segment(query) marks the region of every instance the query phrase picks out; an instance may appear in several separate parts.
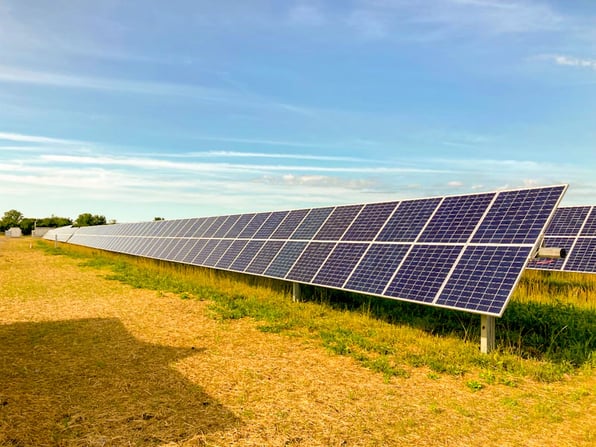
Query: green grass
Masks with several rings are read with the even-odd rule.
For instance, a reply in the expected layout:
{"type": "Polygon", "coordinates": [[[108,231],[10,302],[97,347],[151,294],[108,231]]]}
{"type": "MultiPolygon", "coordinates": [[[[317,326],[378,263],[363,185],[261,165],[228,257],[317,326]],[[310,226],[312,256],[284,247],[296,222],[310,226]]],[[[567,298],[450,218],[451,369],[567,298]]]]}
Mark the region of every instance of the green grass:
{"type": "Polygon", "coordinates": [[[103,269],[109,279],[121,281],[132,286],[177,294],[183,299],[209,300],[213,318],[223,319],[253,318],[261,331],[282,334],[320,344],[333,353],[348,356],[386,377],[406,377],[410,367],[426,367],[435,378],[441,375],[470,376],[467,386],[474,391],[480,391],[486,386],[497,384],[516,386],[522,377],[545,382],[557,381],[569,374],[591,372],[596,364],[596,279],[589,275],[571,275],[568,281],[565,275],[530,271],[526,272],[503,317],[497,320],[497,350],[488,355],[479,353],[479,316],[420,305],[310,287],[303,287],[303,303],[291,302],[289,283],[274,280],[116,254],[65,245],[55,248],[41,241],[37,245],[49,253],[77,257],[83,267],[103,269]]]}

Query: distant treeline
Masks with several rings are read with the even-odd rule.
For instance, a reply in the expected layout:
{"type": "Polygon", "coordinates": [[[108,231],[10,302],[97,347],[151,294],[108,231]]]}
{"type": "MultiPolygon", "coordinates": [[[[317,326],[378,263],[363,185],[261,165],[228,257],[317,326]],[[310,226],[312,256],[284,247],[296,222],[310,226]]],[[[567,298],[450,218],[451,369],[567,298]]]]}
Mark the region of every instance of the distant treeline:
{"type": "MultiPolygon", "coordinates": [[[[14,209],[5,212],[0,222],[0,233],[12,228],[19,227],[24,235],[30,235],[35,227],[48,227],[55,228],[70,225],[82,227],[82,226],[103,225],[107,224],[105,216],[88,213],[82,213],[74,220],[64,217],[53,216],[42,218],[30,218],[26,217],[19,211],[14,209]]],[[[116,223],[114,221],[109,223],[116,223]]]]}

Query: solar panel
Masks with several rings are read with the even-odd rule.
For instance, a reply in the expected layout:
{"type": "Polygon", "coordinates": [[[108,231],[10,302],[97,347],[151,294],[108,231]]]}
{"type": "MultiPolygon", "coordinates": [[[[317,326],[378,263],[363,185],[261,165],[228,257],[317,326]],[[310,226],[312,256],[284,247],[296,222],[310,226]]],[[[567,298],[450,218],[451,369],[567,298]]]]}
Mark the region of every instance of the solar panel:
{"type": "Polygon", "coordinates": [[[359,213],[363,206],[364,205],[355,205],[351,206],[344,206],[335,208],[331,214],[314,237],[315,240],[325,240],[336,241],[341,239],[346,230],[354,220],[359,213]]]}
{"type": "Polygon", "coordinates": [[[565,259],[544,259],[540,258],[532,259],[527,268],[543,270],[553,270],[584,273],[596,273],[596,229],[596,207],[586,206],[576,206],[574,207],[562,207],[557,209],[552,220],[546,229],[543,243],[543,247],[553,247],[566,249],[567,255],[565,259]]]}
{"type": "Polygon", "coordinates": [[[568,249],[571,255],[565,260],[548,260],[550,269],[586,269],[595,264],[596,232],[596,213],[591,207],[554,212],[567,186],[547,187],[377,203],[220,216],[204,218],[58,230],[50,233],[49,239],[58,235],[75,243],[124,253],[281,279],[489,315],[501,315],[522,272],[541,241],[568,249]]]}

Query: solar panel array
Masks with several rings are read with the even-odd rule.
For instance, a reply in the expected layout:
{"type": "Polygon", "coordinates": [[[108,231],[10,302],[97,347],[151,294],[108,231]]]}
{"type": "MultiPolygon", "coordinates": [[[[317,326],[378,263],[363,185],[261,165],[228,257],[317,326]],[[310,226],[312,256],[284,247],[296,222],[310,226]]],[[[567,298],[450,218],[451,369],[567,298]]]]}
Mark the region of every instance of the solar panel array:
{"type": "Polygon", "coordinates": [[[590,273],[596,273],[596,206],[577,206],[575,207],[562,207],[557,209],[551,222],[545,231],[544,246],[563,248],[567,251],[566,259],[535,259],[529,263],[528,267],[535,269],[590,273]]]}
{"type": "MultiPolygon", "coordinates": [[[[177,220],[112,225],[80,228],[69,237],[69,243],[133,255],[256,275],[490,315],[501,315],[514,288],[566,189],[566,185],[412,200],[177,220]]],[[[49,232],[46,238],[54,239],[49,232]]]]}

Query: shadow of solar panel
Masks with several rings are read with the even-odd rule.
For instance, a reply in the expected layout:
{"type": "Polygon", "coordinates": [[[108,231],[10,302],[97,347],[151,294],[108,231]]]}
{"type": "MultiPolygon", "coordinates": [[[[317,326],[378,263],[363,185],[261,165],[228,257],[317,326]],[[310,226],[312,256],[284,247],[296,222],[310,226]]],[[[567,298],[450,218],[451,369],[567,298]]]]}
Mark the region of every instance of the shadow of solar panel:
{"type": "Polygon", "coordinates": [[[363,207],[363,205],[351,205],[349,206],[342,206],[335,208],[329,217],[316,234],[314,238],[316,240],[339,241],[343,235],[363,207]]]}
{"type": "MultiPolygon", "coordinates": [[[[539,258],[535,258],[529,260],[528,267],[529,268],[544,270],[560,270],[563,266],[565,259],[539,258]]],[[[554,237],[548,236],[544,238],[544,247],[553,247],[562,248],[566,250],[569,255],[574,241],[574,237],[554,237]]]]}
{"type": "Polygon", "coordinates": [[[279,253],[271,263],[265,272],[265,276],[270,276],[278,278],[284,278],[306,247],[308,243],[301,241],[289,241],[284,246],[279,253]]]}
{"type": "Polygon", "coordinates": [[[255,256],[266,242],[262,241],[257,241],[251,240],[241,252],[235,260],[230,267],[230,270],[236,271],[243,272],[252,261],[255,256]]]}
{"type": "Polygon", "coordinates": [[[382,203],[366,205],[345,233],[341,239],[343,241],[370,241],[374,240],[378,233],[394,210],[399,202],[389,202],[387,203],[382,203]]]}
{"type": "Polygon", "coordinates": [[[247,239],[253,238],[255,234],[263,224],[267,220],[271,213],[257,213],[253,218],[247,225],[240,233],[238,237],[241,238],[249,238],[247,239]]]}
{"type": "Polygon", "coordinates": [[[248,243],[248,240],[234,240],[224,254],[220,259],[216,265],[217,268],[228,269],[233,262],[240,253],[245,247],[248,243]]]}
{"type": "Polygon", "coordinates": [[[290,211],[286,216],[283,221],[271,236],[271,239],[289,239],[291,235],[298,227],[310,210],[306,209],[302,209],[300,210],[290,211]]]}
{"type": "Polygon", "coordinates": [[[242,214],[239,218],[225,235],[226,238],[236,238],[254,217],[256,213],[252,213],[248,214],[242,214]]]}
{"type": "Polygon", "coordinates": [[[285,279],[309,283],[327,258],[336,244],[334,243],[311,242],[296,262],[286,277],[285,279]]]}
{"type": "Polygon", "coordinates": [[[370,243],[338,243],[319,271],[316,276],[312,281],[315,284],[341,288],[368,247],[370,243]]]}
{"type": "Polygon", "coordinates": [[[464,196],[448,197],[444,199],[424,230],[418,241],[422,243],[434,242],[439,243],[466,243],[495,196],[495,193],[464,196]]]}
{"type": "Polygon", "coordinates": [[[194,239],[195,243],[189,247],[187,254],[179,261],[187,264],[192,264],[192,262],[195,258],[201,251],[207,243],[207,239],[194,239]]]}
{"type": "Polygon", "coordinates": [[[426,199],[401,202],[375,240],[379,241],[414,242],[441,201],[440,197],[432,199],[426,199]]]}
{"type": "Polygon", "coordinates": [[[364,256],[352,274],[344,287],[351,290],[372,294],[381,294],[397,269],[408,250],[411,245],[391,244],[373,244],[364,256]]]}
{"type": "Polygon", "coordinates": [[[325,208],[311,209],[300,225],[292,235],[290,239],[297,240],[310,240],[323,224],[333,210],[332,206],[325,208]]]}
{"type": "Polygon", "coordinates": [[[206,243],[202,249],[193,260],[191,264],[203,266],[207,258],[215,248],[220,241],[217,239],[208,239],[206,243]]]}
{"type": "Polygon", "coordinates": [[[270,237],[273,233],[279,226],[288,213],[288,211],[283,211],[279,212],[273,212],[254,235],[254,239],[266,239],[270,237]]]}
{"type": "Polygon", "coordinates": [[[227,249],[228,249],[232,242],[231,240],[220,240],[217,245],[211,253],[206,259],[204,265],[212,267],[216,265],[227,249]]]}
{"type": "Polygon", "coordinates": [[[219,238],[223,238],[225,235],[237,221],[240,217],[240,215],[233,215],[228,217],[216,231],[214,234],[214,237],[219,238]]]}
{"type": "Polygon", "coordinates": [[[546,188],[500,192],[471,240],[476,243],[534,243],[540,235],[550,216],[557,204],[565,188],[562,186],[546,188]]]}
{"type": "Polygon", "coordinates": [[[267,268],[273,259],[279,252],[285,243],[286,242],[276,240],[274,241],[267,241],[261,249],[256,255],[245,271],[247,273],[258,274],[262,274],[267,268]]]}
{"type": "Polygon", "coordinates": [[[565,264],[564,270],[566,271],[583,272],[596,273],[596,238],[579,237],[576,242],[565,264]]]}
{"type": "Polygon", "coordinates": [[[555,213],[545,232],[546,236],[575,236],[579,233],[586,218],[590,210],[590,207],[586,206],[584,207],[574,207],[558,208],[555,213]]]}
{"type": "Polygon", "coordinates": [[[462,250],[463,246],[457,245],[420,245],[413,247],[383,295],[426,303],[431,303],[439,290],[457,258],[462,250]]]}
{"type": "Polygon", "coordinates": [[[500,316],[521,273],[532,248],[528,247],[502,246],[468,246],[462,256],[437,300],[436,304],[465,310],[491,314],[500,316]]]}
{"type": "Polygon", "coordinates": [[[592,209],[589,215],[581,232],[580,236],[596,236],[596,206],[591,208],[592,209]]]}

